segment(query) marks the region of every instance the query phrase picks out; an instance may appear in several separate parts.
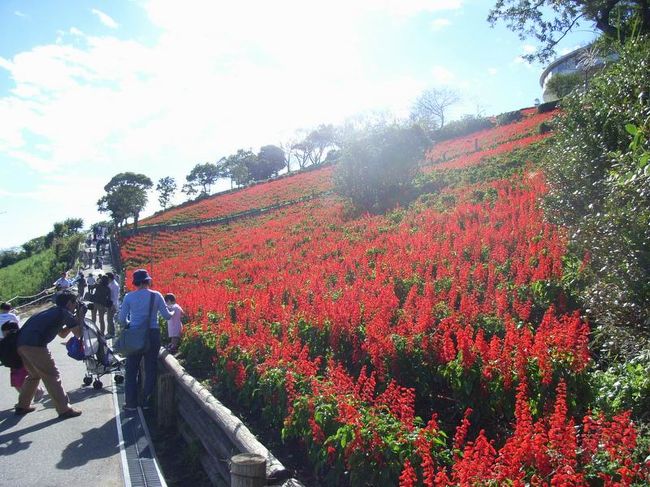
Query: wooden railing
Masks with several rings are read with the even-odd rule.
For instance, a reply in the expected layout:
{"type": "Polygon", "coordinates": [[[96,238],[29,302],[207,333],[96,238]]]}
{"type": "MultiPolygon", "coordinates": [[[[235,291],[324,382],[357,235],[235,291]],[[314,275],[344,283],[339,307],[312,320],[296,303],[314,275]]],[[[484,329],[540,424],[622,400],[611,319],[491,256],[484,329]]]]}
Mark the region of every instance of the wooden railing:
{"type": "Polygon", "coordinates": [[[161,348],[159,356],[159,371],[155,414],[158,425],[162,427],[176,427],[188,443],[199,446],[201,464],[214,485],[236,485],[231,480],[230,466],[232,457],[241,454],[250,454],[262,457],[266,460],[266,479],[262,485],[302,486],[270,451],[262,445],[237,416],[214,397],[211,392],[185,370],[173,356],[161,348]]]}

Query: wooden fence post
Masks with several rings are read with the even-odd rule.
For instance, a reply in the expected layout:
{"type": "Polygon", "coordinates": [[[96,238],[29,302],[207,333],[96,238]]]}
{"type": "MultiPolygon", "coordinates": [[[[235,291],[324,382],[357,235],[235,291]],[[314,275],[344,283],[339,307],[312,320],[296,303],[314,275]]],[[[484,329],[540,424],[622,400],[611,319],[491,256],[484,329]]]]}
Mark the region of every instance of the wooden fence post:
{"type": "Polygon", "coordinates": [[[156,419],[159,427],[166,428],[173,426],[176,412],[175,401],[174,379],[171,373],[163,373],[158,375],[156,391],[156,419]]]}
{"type": "Polygon", "coordinates": [[[230,470],[231,474],[231,487],[262,487],[266,485],[266,459],[262,456],[257,454],[243,453],[232,457],[230,470]]]}

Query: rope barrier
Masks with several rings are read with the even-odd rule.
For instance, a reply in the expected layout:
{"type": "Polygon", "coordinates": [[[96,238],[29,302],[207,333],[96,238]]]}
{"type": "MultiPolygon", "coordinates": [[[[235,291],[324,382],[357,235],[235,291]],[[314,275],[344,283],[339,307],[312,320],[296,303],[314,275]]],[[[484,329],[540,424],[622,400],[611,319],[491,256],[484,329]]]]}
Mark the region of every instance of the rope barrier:
{"type": "Polygon", "coordinates": [[[51,288],[48,288],[34,295],[30,296],[21,296],[19,295],[12,298],[6,301],[7,303],[11,303],[13,301],[17,299],[28,299],[37,298],[44,294],[48,292],[51,288]]]}
{"type": "Polygon", "coordinates": [[[35,300],[13,308],[12,310],[18,310],[35,304],[39,302],[40,301],[51,298],[54,294],[55,293],[51,293],[40,297],[35,300]]]}

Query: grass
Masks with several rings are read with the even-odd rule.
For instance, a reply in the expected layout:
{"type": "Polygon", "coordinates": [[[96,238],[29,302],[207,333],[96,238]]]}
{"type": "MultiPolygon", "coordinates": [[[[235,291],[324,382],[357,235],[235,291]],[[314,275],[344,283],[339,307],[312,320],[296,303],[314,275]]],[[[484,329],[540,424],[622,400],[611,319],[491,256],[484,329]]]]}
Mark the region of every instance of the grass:
{"type": "Polygon", "coordinates": [[[9,266],[0,269],[0,300],[4,301],[12,298],[18,295],[27,296],[39,293],[42,289],[51,284],[53,276],[57,276],[58,268],[55,253],[53,249],[48,249],[9,266]]]}

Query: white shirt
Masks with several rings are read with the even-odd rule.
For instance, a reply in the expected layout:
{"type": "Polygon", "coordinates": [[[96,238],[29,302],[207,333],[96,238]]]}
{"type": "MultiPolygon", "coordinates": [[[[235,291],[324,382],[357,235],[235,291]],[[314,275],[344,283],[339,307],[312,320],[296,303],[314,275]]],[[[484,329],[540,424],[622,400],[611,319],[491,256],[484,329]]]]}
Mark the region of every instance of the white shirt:
{"type": "Polygon", "coordinates": [[[55,281],[54,286],[56,286],[62,289],[66,289],[70,287],[70,281],[63,277],[62,277],[55,281]]]}
{"type": "Polygon", "coordinates": [[[0,325],[4,324],[6,322],[15,322],[19,324],[20,324],[20,320],[18,316],[13,313],[9,312],[5,313],[0,313],[0,325]]]}
{"type": "Polygon", "coordinates": [[[111,301],[113,302],[113,306],[116,308],[118,307],[119,295],[119,286],[116,282],[115,280],[111,280],[108,285],[108,286],[110,290],[111,301]]]}

